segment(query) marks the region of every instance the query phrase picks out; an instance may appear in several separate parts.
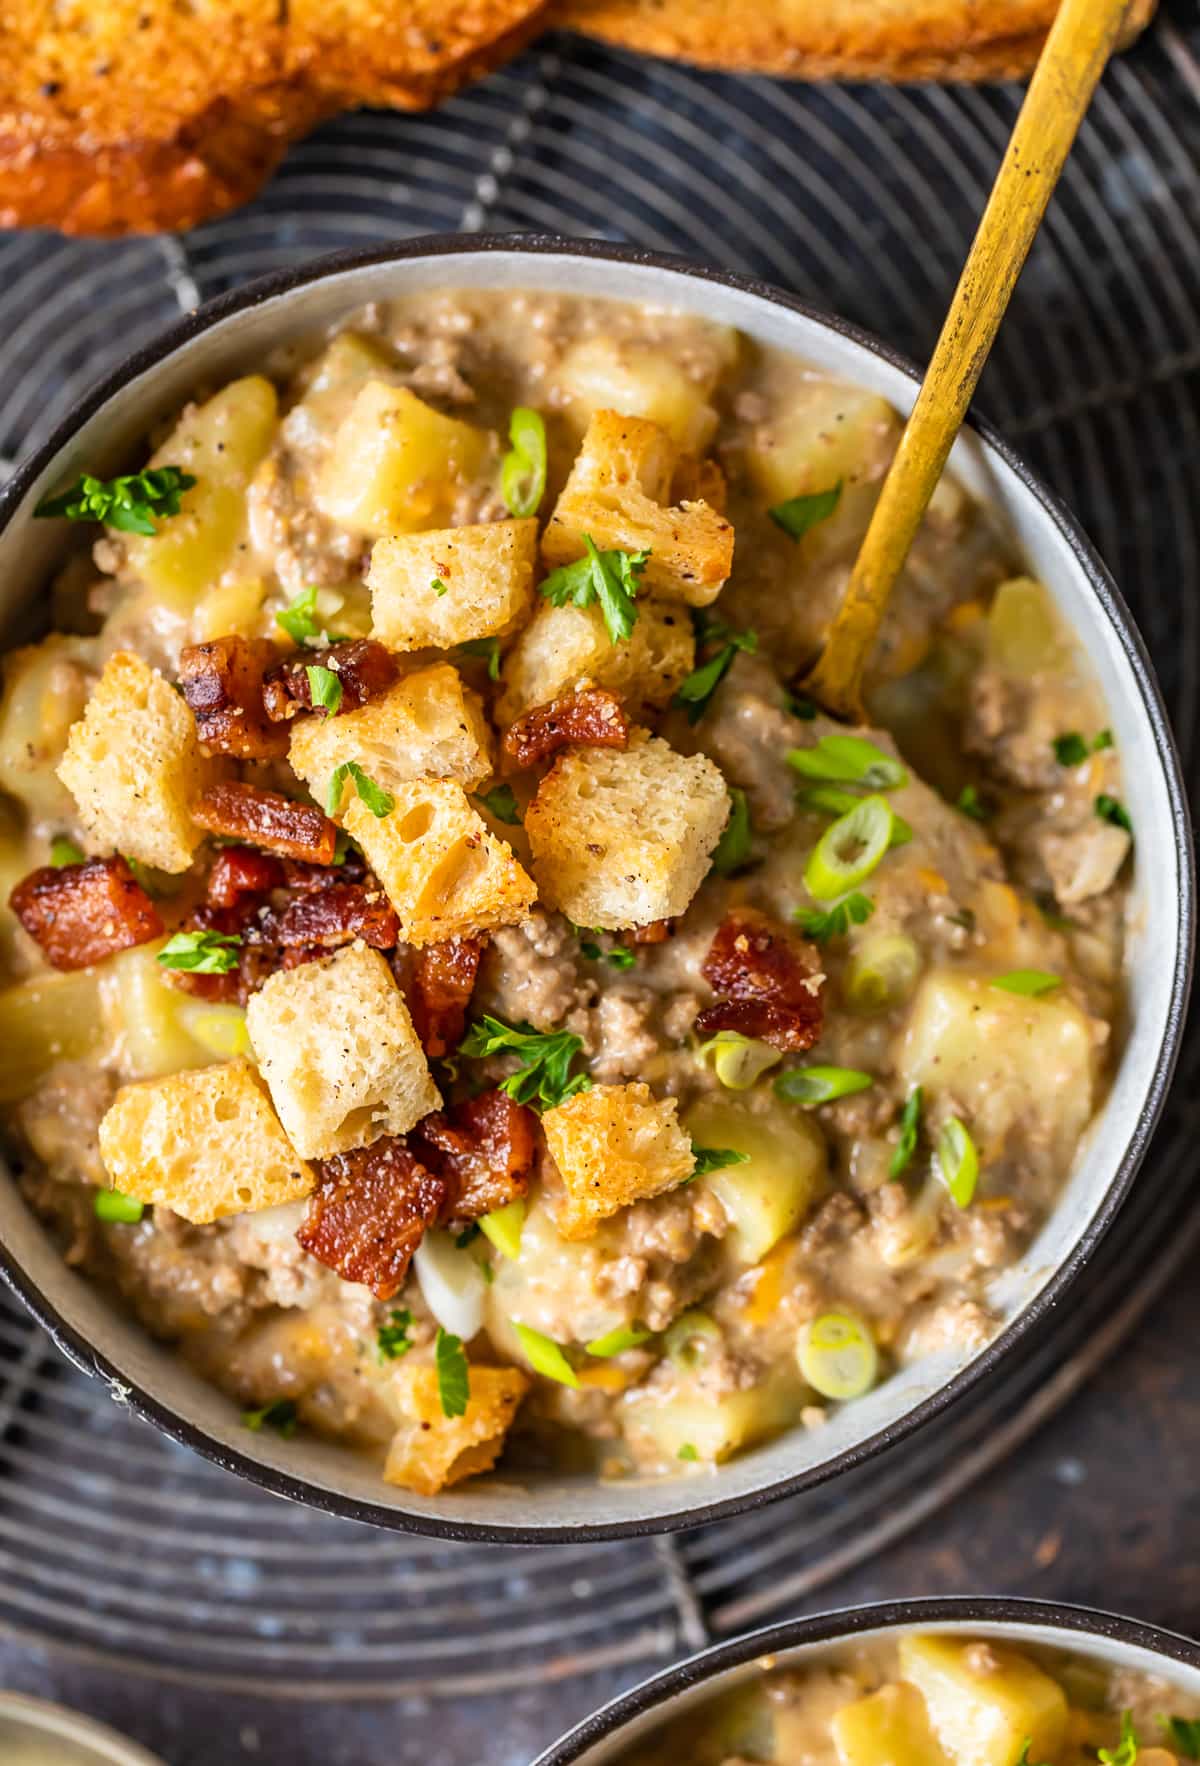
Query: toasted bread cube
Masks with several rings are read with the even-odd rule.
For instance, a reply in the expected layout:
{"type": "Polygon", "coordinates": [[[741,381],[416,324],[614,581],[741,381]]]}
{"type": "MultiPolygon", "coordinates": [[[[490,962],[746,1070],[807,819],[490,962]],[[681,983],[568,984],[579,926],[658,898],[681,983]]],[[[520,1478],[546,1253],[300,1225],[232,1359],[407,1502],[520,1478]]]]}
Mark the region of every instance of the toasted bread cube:
{"type": "Polygon", "coordinates": [[[193,1224],[204,1225],[229,1215],[261,1210],[304,1199],[314,1187],[314,1175],[290,1144],[251,1063],[240,1059],[123,1085],[99,1126],[100,1155],[117,1189],[147,1204],[163,1204],[193,1224]]]}
{"type": "Polygon", "coordinates": [[[616,692],[631,716],[665,707],[694,664],[695,644],[691,617],[678,604],[640,599],[637,620],[629,638],[614,645],[599,607],[554,606],[543,601],[529,624],[521,632],[504,660],[496,715],[501,724],[509,724],[532,707],[553,701],[585,679],[616,692]]]}
{"type": "Polygon", "coordinates": [[[455,667],[438,662],[407,675],[381,696],[353,711],[330,719],[318,714],[294,721],[288,760],[323,806],[331,777],[339,763],[355,760],[385,792],[419,778],[451,778],[471,790],[492,772],[491,739],[479,696],[465,687],[455,667]]]}
{"type": "Polygon", "coordinates": [[[532,1383],[518,1367],[471,1366],[469,1370],[469,1399],[462,1417],[448,1417],[443,1414],[436,1368],[416,1365],[399,1367],[393,1377],[400,1408],[407,1422],[393,1438],[384,1467],[385,1480],[421,1495],[432,1496],[451,1485],[491,1469],[499,1455],[519,1405],[532,1383]]]}
{"type": "Polygon", "coordinates": [[[601,1221],[634,1202],[660,1194],[690,1176],[696,1165],[691,1140],[678,1124],[676,1099],[656,1099],[645,1082],[593,1087],[544,1112],[542,1122],[546,1140],[563,1182],[566,1198],[556,1211],[556,1226],[563,1239],[574,1240],[590,1237],[601,1221]]]}
{"type": "Polygon", "coordinates": [[[201,753],[193,714],[164,678],[137,655],[120,651],[109,659],[91,695],[82,719],[71,727],[57,774],[74,796],[84,828],[101,851],[118,851],[142,863],[174,874],[187,870],[204,834],[189,815],[191,805],[220,768],[201,753]]]}
{"type": "Polygon", "coordinates": [[[319,511],[340,527],[372,539],[448,523],[460,490],[481,471],[491,447],[488,435],[472,426],[438,412],[407,389],[373,378],[362,387],[334,436],[330,452],[317,479],[314,498],[319,511]]]}
{"type": "Polygon", "coordinates": [[[427,646],[446,648],[464,642],[511,632],[532,612],[534,571],[537,561],[537,522],[532,518],[463,526],[433,532],[384,538],[373,547],[367,581],[372,594],[373,636],[395,651],[411,651],[427,646]]]}
{"type": "Polygon", "coordinates": [[[402,940],[418,947],[459,936],[467,936],[524,919],[537,896],[535,886],[504,840],[491,833],[459,784],[448,780],[427,780],[395,785],[392,812],[379,819],[355,796],[346,803],[342,818],[346,830],[359,845],[398,916],[402,940]]]}
{"type": "Polygon", "coordinates": [[[591,418],[579,453],[542,538],[543,559],[551,567],[567,564],[585,555],[585,533],[600,550],[650,551],[642,579],[645,589],[668,599],[703,607],[715,600],[732,567],[734,532],[728,521],[702,501],[667,507],[671,478],[679,458],[679,449],[662,427],[646,420],[601,410],[591,418]]]}
{"type": "Polygon", "coordinates": [[[710,857],[728,818],[731,798],[719,769],[706,756],[680,756],[665,741],[638,730],[626,750],[581,748],[564,751],[542,781],[524,820],[541,901],[583,926],[621,930],[684,913],[708,869],[710,857]]]}
{"type": "Polygon", "coordinates": [[[280,1118],[293,1144],[307,1158],[322,1159],[366,1144],[384,1134],[401,1135],[442,1102],[405,1002],[385,957],[358,941],[326,958],[274,973],[247,1004],[246,1026],[254,1052],[280,1118]]]}
{"type": "Polygon", "coordinates": [[[983,1658],[972,1644],[950,1636],[912,1635],[900,1639],[900,1674],[922,1694],[932,1728],[942,1748],[956,1766],[1017,1766],[1022,1759],[1041,1760],[1057,1758],[1066,1740],[1069,1713],[1066,1696],[1059,1684],[1025,1655],[990,1641],[983,1658]]]}

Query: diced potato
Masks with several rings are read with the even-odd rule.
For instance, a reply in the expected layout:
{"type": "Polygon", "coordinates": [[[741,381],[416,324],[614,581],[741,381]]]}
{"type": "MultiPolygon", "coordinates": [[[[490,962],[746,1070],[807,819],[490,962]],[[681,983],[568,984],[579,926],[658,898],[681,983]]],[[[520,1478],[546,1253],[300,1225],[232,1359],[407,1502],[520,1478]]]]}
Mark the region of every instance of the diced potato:
{"type": "Polygon", "coordinates": [[[840,481],[849,486],[880,479],[895,450],[902,425],[897,415],[884,398],[858,388],[815,379],[791,394],[780,413],[765,427],[765,438],[746,449],[746,464],[769,506],[802,494],[813,494],[830,489],[840,481]]]}
{"type": "Polygon", "coordinates": [[[725,1148],[749,1154],[748,1161],[715,1172],[700,1180],[718,1197],[730,1219],[731,1229],[723,1242],[736,1264],[757,1264],[777,1242],[796,1229],[823,1190],[827,1171],[827,1147],[821,1130],[809,1116],[772,1105],[765,1113],[714,1094],[701,1099],[689,1112],[685,1123],[695,1146],[725,1148]]]}
{"type": "Polygon", "coordinates": [[[259,578],[235,578],[230,581],[222,580],[200,597],[190,624],[190,635],[195,642],[204,642],[230,634],[258,636],[263,626],[262,611],[267,585],[259,578]]]}
{"type": "Polygon", "coordinates": [[[625,1250],[619,1223],[601,1226],[585,1241],[569,1241],[560,1234],[543,1192],[535,1190],[522,1225],[518,1258],[494,1260],[494,1278],[485,1295],[487,1331],[503,1356],[517,1359],[522,1351],[510,1321],[516,1319],[558,1342],[593,1340],[636,1321],[636,1296],[614,1294],[604,1280],[605,1271],[625,1250]]]}
{"type": "Polygon", "coordinates": [[[315,488],[317,508],[338,526],[369,538],[449,524],[460,489],[485,468],[491,444],[488,435],[470,425],[438,413],[408,389],[372,379],[362,387],[338,430],[315,488]]]}
{"type": "Polygon", "coordinates": [[[338,334],[313,364],[304,397],[289,417],[289,435],[294,427],[300,430],[299,440],[302,445],[316,435],[331,440],[358,393],[368,381],[389,382],[394,372],[389,353],[382,343],[356,332],[346,331],[338,334]]]}
{"type": "Polygon", "coordinates": [[[202,1066],[215,1056],[249,1052],[239,1047],[213,1048],[211,1042],[193,1035],[188,1019],[199,1008],[217,1010],[171,986],[155,958],[165,942],[159,940],[123,952],[104,963],[99,980],[106,1013],[115,1041],[116,1066],[123,1078],[138,1079],[154,1077],[202,1066]]]}
{"type": "Polygon", "coordinates": [[[716,429],[717,415],[706,399],[710,387],[688,375],[662,348],[607,336],[580,339],[566,351],[555,378],[570,401],[570,411],[581,429],[597,410],[606,409],[625,415],[646,418],[662,426],[683,450],[696,453],[707,447],[716,429]]]}
{"type": "Polygon", "coordinates": [[[998,1156],[1010,1136],[1041,1140],[1052,1150],[1050,1156],[1065,1168],[1093,1111],[1099,1029],[1063,991],[1033,999],[992,987],[985,977],[947,970],[931,970],[919,985],[897,1062],[897,1073],[906,1090],[921,1084],[929,1101],[949,1096],[975,1140],[984,1163],[998,1156]]]}
{"type": "Polygon", "coordinates": [[[232,382],[204,404],[187,407],[173,432],[153,456],[151,465],[174,465],[193,475],[199,482],[183,496],[180,514],[160,520],[154,536],[123,536],[131,571],[146,585],[155,598],[181,613],[190,612],[201,593],[214,586],[231,559],[247,525],[246,493],[249,482],[275,437],[278,414],[277,392],[268,380],[256,374],[232,382]]]}
{"type": "Polygon", "coordinates": [[[935,1739],[922,1696],[914,1686],[906,1683],[885,1685],[876,1692],[840,1709],[832,1718],[831,1731],[840,1766],[957,1766],[957,1762],[949,1762],[935,1739]]]}
{"type": "Polygon", "coordinates": [[[586,678],[617,693],[629,714],[636,717],[648,709],[663,709],[694,665],[695,643],[691,616],[676,604],[639,598],[637,620],[629,638],[614,645],[599,607],[554,606],[543,600],[506,655],[501,673],[502,689],[495,709],[498,721],[507,725],[532,707],[550,702],[586,678]]]}
{"type": "Polygon", "coordinates": [[[987,660],[1003,672],[1018,678],[1061,665],[1068,648],[1068,641],[1048,592],[1040,583],[1030,578],[1017,578],[1001,584],[995,593],[987,620],[987,660]]]}
{"type": "Polygon", "coordinates": [[[680,1459],[680,1449],[694,1448],[697,1460],[718,1464],[739,1450],[787,1425],[795,1416],[800,1397],[799,1383],[785,1367],[766,1374],[758,1385],[717,1396],[688,1380],[683,1382],[667,1398],[634,1398],[624,1407],[625,1427],[630,1443],[640,1459],[653,1456],[674,1467],[680,1459]]]}
{"type": "Polygon", "coordinates": [[[4,691],[0,706],[0,787],[19,801],[34,821],[72,825],[76,807],[70,793],[55,772],[64,752],[71,725],[82,717],[92,682],[97,645],[95,640],[52,634],[40,643],[11,651],[3,662],[4,691]]]}
{"type": "Polygon", "coordinates": [[[428,646],[442,648],[510,632],[532,612],[534,571],[537,560],[537,522],[531,518],[467,525],[441,531],[381,539],[373,548],[368,576],[373,608],[373,635],[393,651],[412,651],[428,646]]]}
{"type": "Polygon", "coordinates": [[[1060,1685],[1021,1653],[990,1641],[982,1653],[977,1645],[950,1636],[902,1636],[899,1645],[901,1675],[921,1692],[936,1739],[955,1766],[1016,1766],[1028,1741],[1030,1760],[1054,1759],[1065,1742],[1068,1717],[1067,1699],[1060,1685]]]}
{"type": "Polygon", "coordinates": [[[5,1053],[0,1065],[0,1103],[14,1102],[28,1095],[47,1071],[59,1060],[79,1060],[97,1053],[104,1041],[105,1031],[97,972],[89,968],[72,972],[44,972],[0,991],[0,1047],[5,1053]]]}

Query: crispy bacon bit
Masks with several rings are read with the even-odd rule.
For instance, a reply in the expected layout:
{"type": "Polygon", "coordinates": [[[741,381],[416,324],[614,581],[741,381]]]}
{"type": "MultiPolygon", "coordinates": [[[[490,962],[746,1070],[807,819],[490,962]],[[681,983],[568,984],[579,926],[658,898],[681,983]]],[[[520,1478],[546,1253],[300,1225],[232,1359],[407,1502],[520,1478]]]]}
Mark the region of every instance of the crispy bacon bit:
{"type": "Polygon", "coordinates": [[[217,908],[233,908],[246,896],[262,896],[284,883],[284,870],[279,860],[271,855],[246,846],[229,846],[218,853],[209,875],[206,894],[208,905],[217,908]]]}
{"type": "Polygon", "coordinates": [[[726,1029],[765,1041],[784,1051],[800,1051],[812,1047],[821,1033],[823,1010],[821,991],[823,981],[815,948],[759,911],[747,907],[731,909],[720,925],[700,972],[722,999],[697,1015],[696,1030],[705,1036],[726,1029]]]}
{"type": "Polygon", "coordinates": [[[317,1184],[296,1237],[306,1251],[345,1280],[365,1284],[379,1300],[390,1300],[404,1281],[413,1254],[426,1228],[443,1213],[449,1189],[445,1180],[429,1171],[398,1137],[383,1136],[371,1144],[316,1163],[317,1184]]]}
{"type": "Polygon", "coordinates": [[[370,885],[335,883],[318,891],[298,896],[290,902],[273,927],[274,940],[286,947],[334,947],[358,938],[374,948],[385,950],[395,947],[399,933],[397,916],[378,884],[370,885]]]}
{"type": "Polygon", "coordinates": [[[651,922],[643,926],[630,928],[624,931],[619,935],[622,941],[635,946],[654,945],[665,942],[674,935],[675,923],[670,918],[651,922]]]}
{"type": "Polygon", "coordinates": [[[316,807],[295,802],[280,794],[240,782],[220,782],[207,789],[192,808],[192,817],[201,826],[219,835],[263,847],[286,856],[328,866],[335,855],[337,826],[316,807]]]}
{"type": "Polygon", "coordinates": [[[406,949],[397,953],[393,966],[408,1003],[416,1031],[428,1057],[439,1058],[452,1051],[462,1039],[466,1015],[486,940],[463,936],[425,946],[420,951],[406,949]]]}
{"type": "Polygon", "coordinates": [[[503,752],[517,767],[524,768],[538,764],[571,743],[624,749],[628,743],[629,724],[617,696],[605,688],[584,687],[527,711],[511,725],[503,740],[503,752]]]}
{"type": "Polygon", "coordinates": [[[323,649],[298,652],[273,666],[265,678],[262,695],[263,703],[268,719],[281,723],[314,706],[308,667],[320,666],[337,675],[342,685],[342,696],[337,715],[354,710],[386,691],[397,678],[398,667],[394,657],[382,644],[369,639],[343,641],[323,649]]]}
{"type": "Polygon", "coordinates": [[[158,911],[123,859],[116,856],[62,867],[45,866],[35,870],[18,883],[9,896],[9,905],[27,933],[38,943],[50,964],[58,970],[77,970],[102,960],[118,952],[161,936],[164,928],[158,911]]]}
{"type": "Polygon", "coordinates": [[[180,659],[180,683],[184,698],[195,716],[200,743],[208,752],[232,755],[244,759],[277,758],[287,753],[288,731],[275,728],[265,715],[263,703],[263,675],[278,661],[279,652],[271,641],[230,635],[183,648],[180,659]]]}
{"type": "Polygon", "coordinates": [[[341,862],[333,865],[318,865],[296,860],[283,859],[284,886],[293,893],[310,893],[325,889],[337,883],[362,882],[369,876],[363,857],[354,848],[350,848],[341,862]]]}
{"type": "Polygon", "coordinates": [[[475,1219],[526,1194],[535,1155],[535,1119],[532,1112],[499,1090],[490,1090],[458,1103],[450,1111],[427,1116],[408,1137],[423,1162],[445,1180],[448,1192],[443,1218],[475,1219]]]}

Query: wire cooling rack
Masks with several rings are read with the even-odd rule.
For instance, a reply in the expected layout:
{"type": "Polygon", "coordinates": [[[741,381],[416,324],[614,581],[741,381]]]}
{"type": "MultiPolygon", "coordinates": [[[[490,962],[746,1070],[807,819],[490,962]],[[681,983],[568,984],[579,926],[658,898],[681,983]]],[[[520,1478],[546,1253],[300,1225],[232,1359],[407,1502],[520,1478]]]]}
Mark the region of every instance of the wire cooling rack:
{"type": "MultiPolygon", "coordinates": [[[[1008,1368],[928,1431],[829,1488],[696,1533],[655,1542],[524,1550],[414,1542],[311,1514],[260,1494],[132,1421],[64,1363],[13,1304],[0,1300],[0,1630],[52,1660],[188,1687],[286,1700],[467,1698],[651,1663],[810,1600],[951,1499],[1020,1442],[1105,1359],[1200,1238],[1191,1167],[1200,1124],[1200,1042],[1187,1043],[1173,1103],[1131,1202],[1062,1316],[1051,1318],[1008,1368]]],[[[88,244],[27,235],[0,236],[0,455],[13,459],[58,420],[82,386],[180,311],[249,277],[327,249],[434,230],[545,230],[634,241],[759,274],[871,327],[918,358],[927,354],[1020,99],[1016,89],[814,88],[704,74],[553,36],[519,62],[428,118],[360,113],[330,125],[293,152],[270,188],[248,209],[186,237],[88,244]]],[[[1200,445],[1200,23],[1182,0],[1134,53],[1110,69],[1023,279],[979,402],[1080,513],[1132,602],[1160,672],[1186,759],[1195,749],[1199,521],[1193,479],[1200,445]]]]}

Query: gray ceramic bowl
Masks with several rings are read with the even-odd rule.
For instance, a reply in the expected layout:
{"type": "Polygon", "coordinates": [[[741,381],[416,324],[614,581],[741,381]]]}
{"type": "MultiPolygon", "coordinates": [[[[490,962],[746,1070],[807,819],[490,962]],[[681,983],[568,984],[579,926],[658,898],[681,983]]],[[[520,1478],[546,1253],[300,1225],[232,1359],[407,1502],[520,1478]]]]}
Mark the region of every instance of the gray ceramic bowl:
{"type": "Polygon", "coordinates": [[[1034,1601],[965,1598],[920,1600],[849,1609],[807,1618],[756,1631],[703,1652],[645,1682],[600,1709],[539,1756],[532,1766],[618,1766],[634,1743],[645,1742],[663,1725],[756,1678],[765,1657],[773,1667],[798,1668],[818,1665],[849,1641],[885,1640],[906,1632],[947,1633],[1064,1650],[1106,1668],[1118,1668],[1159,1677],[1190,1698],[1200,1697],[1200,1646],[1183,1637],[1128,1619],[1088,1609],[1034,1601]]]}
{"type": "MultiPolygon", "coordinates": [[[[10,1182],[0,1176],[0,1268],[68,1356],[109,1383],[114,1394],[178,1439],[273,1491],[342,1515],[444,1536],[545,1540],[611,1537],[706,1521],[820,1482],[898,1440],[988,1373],[1062,1296],[1114,1218],[1144,1153],[1175,1061],[1190,976],[1194,885],[1189,824],[1177,757],[1145,650],[1107,573],[1070,516],[1000,439],[978,425],[956,448],[952,465],[970,489],[1000,510],[1032,572],[1045,582],[1088,653],[1111,710],[1112,727],[1137,794],[1136,915],[1128,972],[1129,1016],[1123,1057],[1110,1096],[1090,1132],[1058,1207],[1020,1265],[999,1278],[994,1297],[1004,1328],[981,1353],[945,1352],[901,1371],[817,1431],[798,1430],[742,1455],[708,1477],[610,1484],[544,1473],[524,1481],[502,1472],[430,1500],[385,1487],[374,1468],[329,1444],[245,1432],[235,1408],[67,1267],[10,1182]]],[[[38,498],[84,468],[106,473],[129,468],[147,431],[172,414],[196,387],[256,368],[270,349],[347,317],[368,301],[437,286],[557,292],[667,304],[723,322],[910,408],[916,389],[915,371],[877,341],[766,286],[608,245],[528,238],[427,239],[328,260],[258,281],[197,311],[94,389],[0,496],[0,619],[39,594],[69,540],[61,525],[30,520],[38,498]]]]}
{"type": "Polygon", "coordinates": [[[17,1694],[0,1692],[0,1761],[17,1766],[83,1766],[163,1766],[163,1762],[112,1729],[58,1705],[17,1694]]]}

